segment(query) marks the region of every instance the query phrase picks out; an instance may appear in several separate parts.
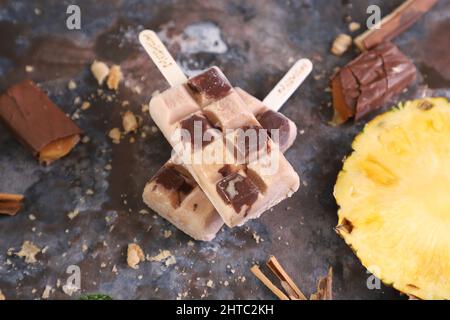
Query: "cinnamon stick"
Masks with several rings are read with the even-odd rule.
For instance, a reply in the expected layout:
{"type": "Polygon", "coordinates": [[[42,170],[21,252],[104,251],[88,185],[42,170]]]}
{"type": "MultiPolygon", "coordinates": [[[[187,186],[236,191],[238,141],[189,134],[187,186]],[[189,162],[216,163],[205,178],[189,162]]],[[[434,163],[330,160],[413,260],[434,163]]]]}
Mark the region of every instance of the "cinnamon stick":
{"type": "Polygon", "coordinates": [[[10,194],[0,193],[0,214],[3,214],[13,216],[22,208],[22,202],[25,196],[16,194],[10,194]]]}
{"type": "Polygon", "coordinates": [[[383,42],[391,40],[408,29],[424,14],[434,5],[437,3],[437,0],[407,0],[390,14],[381,20],[379,29],[370,29],[365,32],[354,40],[355,45],[361,50],[365,51],[375,47],[383,42]]]}

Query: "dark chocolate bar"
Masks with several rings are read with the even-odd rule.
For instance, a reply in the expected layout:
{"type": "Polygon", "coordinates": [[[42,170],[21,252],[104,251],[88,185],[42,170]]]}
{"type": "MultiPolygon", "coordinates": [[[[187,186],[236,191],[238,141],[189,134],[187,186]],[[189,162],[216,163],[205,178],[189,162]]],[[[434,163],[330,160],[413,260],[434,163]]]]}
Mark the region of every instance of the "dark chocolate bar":
{"type": "Polygon", "coordinates": [[[250,207],[257,200],[259,193],[259,189],[255,183],[249,178],[243,176],[238,173],[235,173],[223,178],[216,184],[216,188],[218,193],[225,202],[232,205],[235,211],[235,212],[239,213],[244,206],[250,207]]]}
{"type": "Polygon", "coordinates": [[[68,154],[79,141],[81,132],[81,129],[56,106],[38,86],[30,80],[24,80],[8,89],[0,98],[0,119],[11,131],[19,141],[33,153],[43,163],[48,164],[68,154]]]}
{"type": "Polygon", "coordinates": [[[399,93],[409,86],[416,79],[416,66],[393,44],[388,42],[382,44],[371,50],[363,53],[354,60],[340,70],[331,80],[333,99],[333,104],[335,111],[335,119],[337,123],[342,123],[354,116],[356,120],[361,118],[370,112],[379,108],[394,95],[399,93]]]}

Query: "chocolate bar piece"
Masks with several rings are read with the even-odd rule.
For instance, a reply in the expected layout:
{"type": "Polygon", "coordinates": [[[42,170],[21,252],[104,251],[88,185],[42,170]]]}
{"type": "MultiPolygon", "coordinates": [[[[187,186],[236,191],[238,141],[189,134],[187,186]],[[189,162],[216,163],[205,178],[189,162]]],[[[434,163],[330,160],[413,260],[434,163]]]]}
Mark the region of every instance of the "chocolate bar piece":
{"type": "Polygon", "coordinates": [[[11,215],[11,216],[16,215],[18,211],[22,208],[22,202],[25,196],[21,195],[13,194],[8,194],[0,193],[0,214],[11,215]]]}
{"type": "Polygon", "coordinates": [[[8,89],[0,98],[0,119],[12,132],[22,144],[30,150],[38,158],[41,163],[49,164],[54,161],[68,154],[80,140],[81,129],[58,108],[37,85],[30,80],[24,80],[8,89]]]}
{"type": "Polygon", "coordinates": [[[369,50],[380,44],[391,40],[409,28],[425,13],[434,5],[437,3],[437,0],[410,0],[406,1],[389,15],[382,19],[380,29],[370,29],[355,39],[355,43],[362,51],[369,50]]]}
{"type": "Polygon", "coordinates": [[[232,205],[236,212],[240,212],[244,206],[248,209],[251,208],[252,204],[258,199],[258,195],[260,191],[256,185],[249,177],[245,177],[238,173],[234,173],[230,175],[225,177],[219,181],[216,185],[217,191],[224,201],[232,205]]]}
{"type": "Polygon", "coordinates": [[[196,98],[200,105],[203,106],[208,104],[216,100],[220,99],[224,97],[229,93],[232,88],[230,84],[227,80],[217,68],[211,68],[206,71],[192,78],[188,81],[188,85],[195,95],[196,98]]]}
{"type": "Polygon", "coordinates": [[[394,95],[400,93],[414,81],[416,77],[416,67],[396,46],[388,42],[382,44],[371,50],[363,53],[340,70],[331,80],[333,99],[333,104],[335,111],[335,119],[337,123],[342,123],[354,116],[356,120],[361,118],[370,112],[379,108],[394,95]]]}

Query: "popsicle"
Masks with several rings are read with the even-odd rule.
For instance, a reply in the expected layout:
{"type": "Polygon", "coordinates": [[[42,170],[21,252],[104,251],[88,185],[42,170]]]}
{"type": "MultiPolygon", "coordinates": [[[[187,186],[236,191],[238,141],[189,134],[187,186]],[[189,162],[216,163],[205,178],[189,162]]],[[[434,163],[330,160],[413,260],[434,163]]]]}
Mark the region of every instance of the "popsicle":
{"type": "MultiPolygon", "coordinates": [[[[256,148],[250,148],[250,144],[239,144],[243,136],[246,141],[248,131],[261,137],[262,128],[252,113],[247,109],[243,100],[231,86],[218,68],[212,68],[185,83],[177,84],[177,81],[168,81],[176,86],[153,98],[150,104],[150,112],[155,122],[177,152],[177,158],[181,153],[183,164],[205,193],[224,221],[230,227],[243,224],[248,220],[259,217],[263,212],[292,194],[299,188],[299,177],[267,134],[263,140],[257,139],[256,148]],[[212,156],[215,161],[211,163],[205,160],[204,155],[212,156]],[[235,162],[239,155],[243,156],[244,162],[235,162]],[[219,153],[223,153],[220,162],[215,157],[219,153]],[[189,138],[176,132],[188,133],[189,138]],[[176,149],[181,145],[182,149],[176,149]],[[199,163],[196,159],[202,159],[199,163]]],[[[155,34],[145,30],[140,36],[140,40],[151,56],[157,53],[156,63],[163,73],[175,65],[169,60],[160,58],[162,50],[155,50],[155,38],[149,40],[155,34]],[[162,60],[165,65],[158,65],[162,60]]]]}
{"type": "MultiPolygon", "coordinates": [[[[151,179],[147,184],[143,193],[143,200],[149,207],[182,231],[196,240],[209,241],[213,240],[223,225],[223,221],[199,186],[184,167],[176,164],[169,160],[151,179]]],[[[252,111],[265,129],[280,129],[280,148],[283,153],[293,144],[297,134],[297,127],[292,121],[280,113],[275,111],[281,107],[281,103],[284,103],[297,87],[303,82],[305,73],[309,74],[310,68],[305,69],[301,61],[294,65],[267,97],[262,102],[241,89],[236,88],[240,96],[244,101],[248,109],[252,111]],[[264,104],[270,104],[270,108],[264,104]]]]}

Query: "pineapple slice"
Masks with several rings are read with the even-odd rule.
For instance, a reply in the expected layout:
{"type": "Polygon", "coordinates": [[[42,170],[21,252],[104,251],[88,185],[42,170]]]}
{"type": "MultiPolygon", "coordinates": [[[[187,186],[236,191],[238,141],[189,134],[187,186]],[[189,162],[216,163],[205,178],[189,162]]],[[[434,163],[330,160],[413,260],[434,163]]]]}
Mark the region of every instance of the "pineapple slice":
{"type": "Polygon", "coordinates": [[[431,98],[406,102],[392,111],[379,116],[365,126],[364,130],[353,142],[353,153],[345,162],[334,189],[334,195],[339,206],[337,231],[353,249],[365,267],[386,283],[404,293],[423,299],[450,299],[450,104],[446,98],[431,98]]]}

